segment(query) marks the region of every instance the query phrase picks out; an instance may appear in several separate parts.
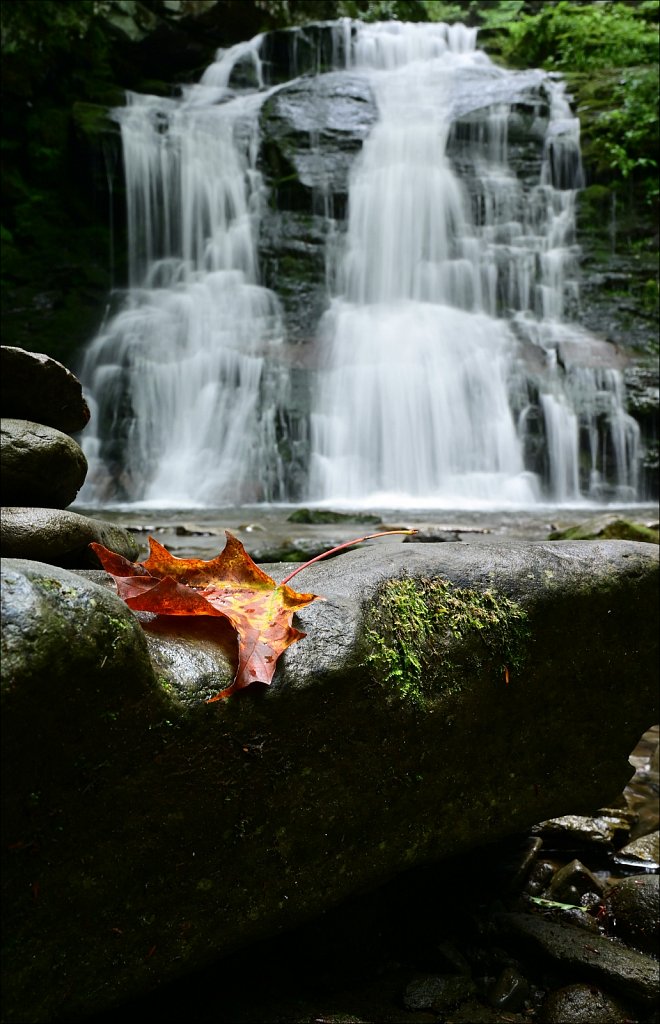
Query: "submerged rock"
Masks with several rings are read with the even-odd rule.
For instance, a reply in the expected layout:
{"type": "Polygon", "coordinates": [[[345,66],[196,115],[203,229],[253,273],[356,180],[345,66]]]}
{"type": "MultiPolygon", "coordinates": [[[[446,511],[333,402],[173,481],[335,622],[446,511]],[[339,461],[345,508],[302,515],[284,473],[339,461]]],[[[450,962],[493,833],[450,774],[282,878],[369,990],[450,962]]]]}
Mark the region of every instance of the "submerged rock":
{"type": "Polygon", "coordinates": [[[3,417],[1,429],[1,455],[3,486],[3,500],[6,505],[64,508],[73,502],[85,479],[87,471],[87,461],[80,447],[71,437],[57,429],[34,422],[3,417]]]}
{"type": "Polygon", "coordinates": [[[3,557],[30,559],[68,568],[98,567],[98,561],[89,548],[90,542],[97,542],[133,561],[139,557],[140,551],[139,546],[129,532],[113,524],[94,519],[66,510],[42,508],[7,507],[0,510],[0,550],[3,557]]]}
{"type": "MultiPolygon", "coordinates": [[[[271,688],[251,688],[225,702],[206,704],[203,699],[227,684],[233,673],[231,636],[214,633],[210,625],[142,617],[148,633],[110,590],[105,573],[77,572],[11,559],[3,561],[3,672],[5,699],[4,997],[6,1021],[76,1020],[159,986],[268,935],[275,935],[401,872],[511,834],[554,815],[587,812],[620,792],[631,772],[627,756],[648,722],[657,720],[657,551],[649,545],[620,542],[499,545],[407,545],[388,541],[306,569],[303,587],[326,598],[303,609],[296,622],[309,635],[285,652],[271,688]],[[616,715],[593,714],[602,705],[617,707],[616,715]]],[[[291,571],[289,565],[268,568],[276,579],[291,571]]],[[[635,998],[646,1000],[648,989],[634,984],[635,998]]],[[[633,952],[648,974],[650,959],[633,952]]]]}

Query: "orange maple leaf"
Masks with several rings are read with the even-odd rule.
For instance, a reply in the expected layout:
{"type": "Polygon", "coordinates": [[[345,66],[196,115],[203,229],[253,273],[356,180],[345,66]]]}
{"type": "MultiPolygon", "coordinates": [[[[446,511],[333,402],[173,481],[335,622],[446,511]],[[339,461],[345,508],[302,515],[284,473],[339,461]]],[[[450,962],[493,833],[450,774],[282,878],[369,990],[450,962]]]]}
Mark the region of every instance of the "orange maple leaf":
{"type": "Polygon", "coordinates": [[[226,530],[226,546],[219,556],[211,560],[176,558],[154,539],[149,537],[150,553],[147,561],[134,563],[97,543],[90,544],[106,572],[113,577],[120,597],[133,609],[162,615],[219,616],[229,621],[237,635],[238,667],[232,684],[207,701],[212,702],[222,699],[256,682],[271,683],[279,655],[291,645],[307,635],[292,626],[293,615],[299,609],[320,598],[316,595],[299,593],[287,586],[290,579],[309,565],[341,550],[366,540],[397,533],[412,534],[415,530],[403,529],[376,533],[341,544],[299,566],[279,585],[254,562],[237,539],[226,530]]]}
{"type": "Polygon", "coordinates": [[[227,532],[227,543],[221,554],[212,560],[176,558],[153,538],[149,538],[150,554],[146,562],[134,563],[97,543],[90,544],[106,571],[113,577],[120,597],[133,609],[165,615],[197,615],[220,616],[228,620],[236,631],[238,643],[238,666],[233,683],[208,701],[219,700],[255,682],[270,684],[279,655],[288,647],[306,635],[291,625],[294,612],[317,599],[317,595],[299,593],[284,584],[278,584],[254,563],[240,542],[227,532]]]}

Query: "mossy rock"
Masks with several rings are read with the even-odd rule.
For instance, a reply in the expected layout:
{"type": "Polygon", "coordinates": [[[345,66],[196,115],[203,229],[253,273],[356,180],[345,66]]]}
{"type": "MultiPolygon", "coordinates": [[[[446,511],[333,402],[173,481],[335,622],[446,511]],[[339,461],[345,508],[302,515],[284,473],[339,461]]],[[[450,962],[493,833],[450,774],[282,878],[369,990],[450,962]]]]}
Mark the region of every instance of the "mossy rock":
{"type": "Polygon", "coordinates": [[[293,523],[310,524],[318,524],[351,523],[363,523],[377,525],[381,525],[381,518],[372,514],[350,513],[341,513],[324,509],[318,509],[300,508],[289,515],[286,520],[293,523]]]}
{"type": "Polygon", "coordinates": [[[549,540],[630,540],[658,544],[660,539],[658,527],[650,527],[640,523],[632,522],[622,519],[608,517],[605,521],[601,519],[553,532],[549,535],[549,540]]]}
{"type": "Polygon", "coordinates": [[[304,588],[323,597],[302,609],[296,623],[307,636],[285,651],[271,687],[250,688],[227,701],[206,703],[209,689],[224,684],[232,661],[206,632],[212,626],[151,621],[149,633],[111,590],[96,583],[104,574],[76,573],[30,561],[3,560],[3,770],[6,844],[3,853],[4,1008],[6,1021],[82,1021],[99,1012],[121,1013],[120,1005],[248,945],[310,920],[346,899],[408,870],[520,831],[541,820],[600,807],[630,779],[629,752],[650,722],[657,721],[657,558],[647,543],[596,541],[508,545],[380,543],[307,568],[304,588]],[[390,650],[405,641],[403,674],[388,678],[372,633],[390,650]],[[602,705],[616,706],[617,715],[598,715],[602,705]],[[421,665],[416,697],[413,658],[421,665]]]}

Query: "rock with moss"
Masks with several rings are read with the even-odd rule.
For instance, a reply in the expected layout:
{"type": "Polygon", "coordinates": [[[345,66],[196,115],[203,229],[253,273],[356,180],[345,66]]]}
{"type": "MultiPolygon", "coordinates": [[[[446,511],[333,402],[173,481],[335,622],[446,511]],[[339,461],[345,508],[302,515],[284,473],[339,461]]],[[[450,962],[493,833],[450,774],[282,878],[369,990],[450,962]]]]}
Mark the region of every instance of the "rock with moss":
{"type": "Polygon", "coordinates": [[[10,792],[8,808],[9,829],[33,828],[21,815],[30,813],[31,804],[44,800],[43,806],[54,807],[60,799],[68,800],[82,777],[77,772],[85,765],[100,764],[104,757],[113,760],[129,735],[116,733],[114,723],[122,720],[124,730],[129,706],[132,712],[148,690],[153,675],[144,634],[133,614],[114,592],[60,568],[36,561],[2,558],[2,709],[8,728],[3,740],[3,755],[10,792]]]}
{"type": "Polygon", "coordinates": [[[28,507],[5,507],[0,510],[0,550],[3,557],[26,558],[68,568],[100,567],[98,561],[89,547],[90,543],[97,542],[133,561],[138,559],[140,552],[139,545],[130,533],[117,525],[88,517],[68,510],[28,507]]]}
{"type": "MultiPolygon", "coordinates": [[[[627,758],[644,729],[657,720],[658,630],[657,550],[649,544],[605,541],[501,545],[405,545],[391,539],[306,568],[299,587],[325,597],[302,610],[295,623],[308,635],[284,653],[271,687],[254,686],[223,702],[205,702],[231,679],[236,651],[232,635],[203,615],[196,623],[140,614],[143,625],[120,602],[104,572],[74,572],[12,559],[3,563],[5,710],[4,983],[6,1021],[82,1020],[306,920],[410,867],[443,859],[565,813],[589,813],[621,791],[632,771],[627,758]]],[[[289,564],[266,567],[275,580],[291,572],[289,564]]]]}
{"type": "Polygon", "coordinates": [[[38,423],[22,419],[2,418],[0,455],[3,481],[3,500],[6,505],[64,508],[73,502],[84,482],[88,467],[86,459],[78,443],[62,431],[38,423]]]}
{"type": "Polygon", "coordinates": [[[658,544],[660,536],[657,523],[653,524],[645,524],[626,520],[611,514],[607,514],[590,521],[554,531],[548,535],[550,540],[593,540],[597,539],[618,540],[627,540],[658,544]]]}
{"type": "Polygon", "coordinates": [[[381,517],[373,514],[363,513],[342,513],[327,509],[302,507],[296,510],[287,517],[287,521],[291,522],[316,525],[321,524],[347,523],[351,522],[378,525],[382,523],[381,517]]]}

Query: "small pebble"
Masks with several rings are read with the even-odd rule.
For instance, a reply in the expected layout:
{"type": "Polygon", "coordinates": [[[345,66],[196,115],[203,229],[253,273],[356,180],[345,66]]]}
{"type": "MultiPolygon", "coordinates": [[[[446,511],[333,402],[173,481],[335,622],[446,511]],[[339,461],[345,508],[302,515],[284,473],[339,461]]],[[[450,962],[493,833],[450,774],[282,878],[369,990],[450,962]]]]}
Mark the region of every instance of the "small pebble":
{"type": "Polygon", "coordinates": [[[523,1007],[530,990],[529,984],[523,975],[513,967],[506,967],[501,973],[489,995],[489,1002],[491,1006],[515,1011],[523,1007]]]}
{"type": "Polygon", "coordinates": [[[543,860],[536,863],[532,868],[527,882],[524,889],[527,894],[533,896],[538,896],[545,891],[551,882],[555,870],[553,865],[549,861],[543,860]]]}
{"type": "Polygon", "coordinates": [[[405,1007],[409,1010],[424,1010],[431,1009],[438,1011],[453,1007],[470,998],[476,994],[476,986],[472,979],[462,976],[452,976],[430,975],[414,979],[407,986],[403,1000],[405,1007]]]}

